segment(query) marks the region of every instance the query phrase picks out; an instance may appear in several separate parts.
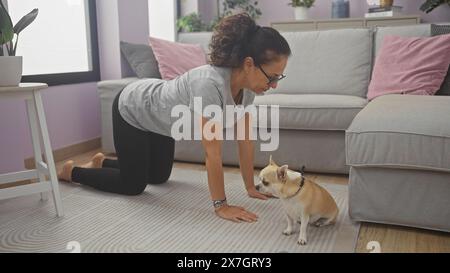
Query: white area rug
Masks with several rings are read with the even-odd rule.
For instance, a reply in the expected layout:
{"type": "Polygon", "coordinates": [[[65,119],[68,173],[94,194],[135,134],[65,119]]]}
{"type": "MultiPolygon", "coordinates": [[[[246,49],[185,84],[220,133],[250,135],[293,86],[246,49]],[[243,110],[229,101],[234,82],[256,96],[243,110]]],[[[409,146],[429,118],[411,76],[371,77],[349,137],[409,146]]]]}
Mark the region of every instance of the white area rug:
{"type": "Polygon", "coordinates": [[[260,219],[255,223],[235,223],[220,219],[214,214],[209,197],[206,172],[174,168],[169,181],[161,185],[149,185],[143,194],[132,197],[105,193],[75,184],[60,183],[65,213],[65,217],[57,218],[51,196],[47,202],[40,201],[39,194],[0,201],[0,252],[70,252],[66,245],[73,240],[79,243],[81,252],[178,252],[182,253],[201,252],[244,252],[253,253],[266,252],[270,253],[285,252],[354,252],[360,225],[349,220],[348,213],[348,195],[347,186],[331,184],[322,184],[334,197],[340,209],[337,225],[318,228],[311,225],[308,228],[308,243],[305,247],[297,244],[298,232],[290,236],[281,235],[286,225],[280,199],[271,199],[266,201],[249,198],[245,191],[242,179],[239,174],[225,174],[225,180],[228,203],[242,206],[258,215],[260,219]]]}

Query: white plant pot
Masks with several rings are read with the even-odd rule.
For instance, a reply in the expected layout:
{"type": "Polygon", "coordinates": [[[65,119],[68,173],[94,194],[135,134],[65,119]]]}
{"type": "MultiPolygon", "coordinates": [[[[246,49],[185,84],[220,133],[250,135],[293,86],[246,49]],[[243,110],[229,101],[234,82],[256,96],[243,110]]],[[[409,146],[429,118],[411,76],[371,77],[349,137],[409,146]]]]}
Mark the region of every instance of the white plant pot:
{"type": "Polygon", "coordinates": [[[309,9],[305,7],[295,7],[295,19],[298,20],[305,20],[309,19],[308,13],[309,9]]]}
{"type": "Polygon", "coordinates": [[[21,80],[22,74],[22,56],[0,56],[0,86],[18,86],[21,80]]]}

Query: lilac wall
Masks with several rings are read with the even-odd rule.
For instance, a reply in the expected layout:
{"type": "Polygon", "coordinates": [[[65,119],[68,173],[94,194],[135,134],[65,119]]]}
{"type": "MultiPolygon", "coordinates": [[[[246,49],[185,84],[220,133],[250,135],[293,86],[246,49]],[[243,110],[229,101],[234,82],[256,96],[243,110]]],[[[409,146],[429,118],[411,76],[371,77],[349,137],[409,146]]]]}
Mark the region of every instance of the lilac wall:
{"type": "Polygon", "coordinates": [[[121,59],[116,57],[120,55],[120,46],[118,42],[120,40],[119,27],[118,5],[117,1],[105,0],[96,0],[97,8],[97,21],[100,65],[101,75],[101,80],[110,80],[120,78],[122,74],[121,67],[121,59]]]}
{"type": "Polygon", "coordinates": [[[216,0],[198,0],[198,5],[199,13],[201,16],[202,20],[206,21],[204,22],[209,22],[214,19],[217,13],[216,2],[217,4],[216,0]]]}
{"type": "MultiPolygon", "coordinates": [[[[148,20],[148,0],[135,0],[131,1],[127,0],[119,0],[118,3],[119,27],[119,36],[120,40],[126,41],[132,43],[144,44],[148,44],[149,23],[148,20]]],[[[121,56],[121,63],[122,77],[135,76],[126,60],[121,56]]]]}
{"type": "Polygon", "coordinates": [[[16,100],[0,100],[0,174],[9,171],[16,171],[21,170],[21,166],[23,165],[23,161],[25,150],[22,139],[24,138],[23,134],[24,128],[26,129],[24,122],[25,112],[25,108],[23,104],[16,100]]]}
{"type": "MultiPolygon", "coordinates": [[[[294,11],[292,7],[287,5],[288,0],[259,0],[258,5],[262,12],[263,16],[258,21],[259,24],[269,26],[271,22],[280,21],[294,20],[294,11]]],[[[430,13],[426,14],[418,9],[425,0],[394,0],[395,5],[403,6],[405,14],[412,15],[421,15],[423,22],[450,22],[450,7],[447,5],[443,5],[437,8],[430,13]]],[[[331,18],[331,6],[332,0],[316,0],[314,7],[310,11],[310,15],[311,19],[327,19],[331,18]]],[[[363,0],[350,0],[351,17],[363,17],[367,9],[367,3],[363,0]]],[[[212,14],[215,15],[216,0],[207,4],[202,2],[198,3],[205,6],[199,9],[202,11],[209,11],[210,14],[202,14],[202,18],[212,18],[212,14]]]]}
{"type": "MultiPolygon", "coordinates": [[[[52,148],[57,149],[99,137],[101,133],[100,120],[100,104],[97,92],[96,83],[84,83],[82,84],[66,85],[51,87],[42,92],[43,101],[52,148]]],[[[133,42],[146,42],[148,34],[148,15],[147,0],[135,0],[131,1],[119,0],[116,4],[121,10],[117,13],[113,13],[106,5],[114,0],[100,0],[97,7],[99,39],[104,41],[99,41],[101,58],[109,58],[105,61],[115,60],[108,62],[101,61],[102,79],[107,75],[115,75],[114,71],[121,71],[120,54],[116,47],[119,40],[127,40],[133,42]],[[119,16],[119,24],[107,24],[112,16],[119,16]]],[[[0,101],[0,173],[19,171],[24,170],[24,159],[30,157],[33,153],[26,112],[25,101],[9,99],[0,101]]]]}
{"type": "MultiPolygon", "coordinates": [[[[52,87],[42,92],[43,101],[52,148],[56,149],[98,137],[100,136],[100,119],[99,100],[96,91],[96,83],[79,84],[52,87]]],[[[24,159],[31,156],[33,153],[25,104],[24,100],[9,99],[0,101],[0,125],[1,131],[0,136],[0,173],[16,171],[24,170],[24,159]]]]}

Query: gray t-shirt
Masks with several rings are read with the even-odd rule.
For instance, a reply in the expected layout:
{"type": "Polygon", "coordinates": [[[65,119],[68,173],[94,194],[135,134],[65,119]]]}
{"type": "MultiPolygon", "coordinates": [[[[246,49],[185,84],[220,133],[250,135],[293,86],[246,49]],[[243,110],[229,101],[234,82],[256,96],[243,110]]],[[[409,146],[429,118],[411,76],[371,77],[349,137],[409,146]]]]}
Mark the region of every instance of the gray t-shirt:
{"type": "MultiPolygon", "coordinates": [[[[180,117],[171,117],[172,108],[177,105],[187,105],[192,113],[202,114],[205,107],[209,105],[218,105],[224,112],[227,105],[236,105],[232,97],[230,88],[231,74],[231,68],[226,68],[209,65],[205,65],[190,70],[174,79],[170,80],[152,79],[141,79],[126,86],[123,90],[119,98],[119,111],[122,117],[131,125],[142,130],[153,132],[167,136],[171,136],[171,126],[180,117]],[[194,108],[194,97],[202,97],[202,109],[194,108]]],[[[254,92],[247,90],[243,90],[241,105],[246,106],[252,104],[255,96],[254,92]]],[[[224,117],[227,114],[223,112],[224,117]]]]}

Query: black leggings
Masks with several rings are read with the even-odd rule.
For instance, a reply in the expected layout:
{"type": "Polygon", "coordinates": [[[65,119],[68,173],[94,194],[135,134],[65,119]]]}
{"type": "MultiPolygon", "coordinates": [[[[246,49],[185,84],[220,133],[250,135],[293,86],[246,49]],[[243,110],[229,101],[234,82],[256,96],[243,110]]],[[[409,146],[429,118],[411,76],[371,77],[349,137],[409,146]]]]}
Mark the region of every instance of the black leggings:
{"type": "Polygon", "coordinates": [[[148,184],[158,184],[166,182],[170,176],[173,164],[175,142],[173,138],[155,133],[151,132],[143,131],[127,123],[119,113],[118,106],[119,93],[114,99],[112,112],[114,143],[118,160],[105,159],[101,169],[74,167],[72,173],[72,181],[93,187],[99,190],[109,192],[128,195],[136,195],[142,193],[148,184]]]}

